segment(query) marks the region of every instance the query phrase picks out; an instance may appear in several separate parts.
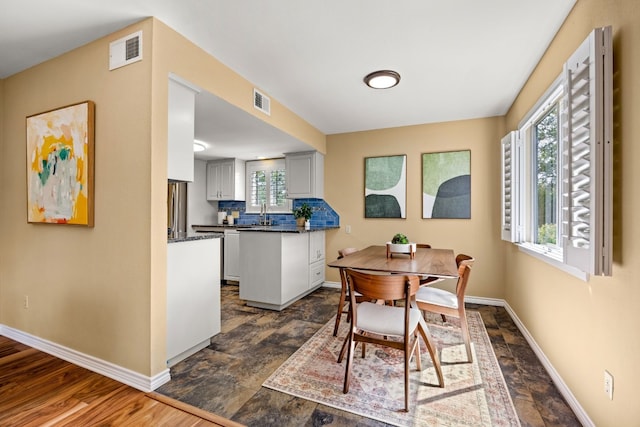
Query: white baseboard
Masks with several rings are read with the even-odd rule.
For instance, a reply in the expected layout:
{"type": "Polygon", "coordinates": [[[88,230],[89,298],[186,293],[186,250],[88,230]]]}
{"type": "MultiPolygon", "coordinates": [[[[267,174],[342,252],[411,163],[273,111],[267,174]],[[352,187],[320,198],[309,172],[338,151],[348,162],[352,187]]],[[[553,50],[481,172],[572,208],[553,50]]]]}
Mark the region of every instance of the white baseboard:
{"type": "Polygon", "coordinates": [[[0,334],[26,345],[72,363],[130,386],[145,392],[149,392],[156,389],[170,380],[170,371],[167,369],[152,377],[146,376],[128,369],[100,359],[63,346],[4,325],[0,325],[0,334]]]}
{"type": "Polygon", "coordinates": [[[337,282],[331,282],[325,281],[322,285],[322,287],[333,288],[341,289],[341,283],[337,282]]]}
{"type": "Polygon", "coordinates": [[[536,355],[556,386],[571,408],[580,422],[585,427],[594,427],[596,426],[579,403],[573,394],[532,336],[513,310],[505,300],[469,296],[465,298],[465,302],[486,305],[499,306],[504,307],[536,355]]]}

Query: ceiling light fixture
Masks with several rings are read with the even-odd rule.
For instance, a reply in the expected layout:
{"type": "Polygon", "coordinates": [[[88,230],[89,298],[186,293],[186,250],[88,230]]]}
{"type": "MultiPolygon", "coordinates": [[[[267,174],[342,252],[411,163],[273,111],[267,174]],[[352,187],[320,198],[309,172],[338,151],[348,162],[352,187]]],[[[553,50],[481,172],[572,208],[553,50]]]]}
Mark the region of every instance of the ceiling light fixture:
{"type": "Polygon", "coordinates": [[[193,148],[194,152],[200,152],[205,150],[206,148],[204,144],[199,142],[194,142],[194,144],[193,148]]]}
{"type": "Polygon", "coordinates": [[[396,72],[391,70],[379,70],[371,73],[364,77],[363,81],[370,87],[376,89],[387,89],[395,86],[399,83],[400,79],[400,75],[396,72]]]}

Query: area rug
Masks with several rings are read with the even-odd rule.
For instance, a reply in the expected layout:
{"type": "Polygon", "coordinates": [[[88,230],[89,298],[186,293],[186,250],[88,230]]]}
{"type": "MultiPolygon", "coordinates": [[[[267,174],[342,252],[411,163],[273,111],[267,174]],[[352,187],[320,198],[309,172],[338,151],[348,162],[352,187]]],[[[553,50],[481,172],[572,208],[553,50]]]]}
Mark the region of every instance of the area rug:
{"type": "Polygon", "coordinates": [[[437,388],[437,377],[426,348],[423,348],[422,371],[417,371],[413,360],[410,385],[410,412],[404,412],[403,352],[371,344],[367,346],[366,358],[361,358],[360,346],[355,351],[349,394],[342,394],[346,360],[338,365],[337,360],[348,326],[346,321],[341,322],[338,338],[333,336],[334,320],[330,321],[299,349],[264,382],[262,386],[396,426],[519,426],[520,424],[479,312],[468,311],[467,315],[474,357],[474,363],[466,363],[466,353],[456,318],[443,323],[438,316],[428,318],[430,331],[439,350],[445,382],[445,388],[437,388]]]}

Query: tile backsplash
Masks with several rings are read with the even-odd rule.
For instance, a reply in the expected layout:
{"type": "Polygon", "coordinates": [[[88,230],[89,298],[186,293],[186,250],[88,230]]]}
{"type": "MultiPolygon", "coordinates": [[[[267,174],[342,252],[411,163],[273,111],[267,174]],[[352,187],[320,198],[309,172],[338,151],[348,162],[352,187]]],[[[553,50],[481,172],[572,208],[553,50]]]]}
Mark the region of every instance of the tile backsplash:
{"type": "MultiPolygon", "coordinates": [[[[331,207],[331,206],[322,199],[294,199],[292,208],[296,208],[305,202],[312,208],[313,212],[310,222],[312,227],[323,226],[339,226],[339,216],[331,207]]],[[[259,214],[255,213],[246,213],[246,203],[243,201],[218,201],[218,209],[227,211],[229,213],[235,210],[239,212],[238,224],[257,224],[259,220],[259,214]]],[[[274,225],[296,225],[296,220],[291,213],[287,214],[281,213],[269,213],[268,217],[274,225]]]]}

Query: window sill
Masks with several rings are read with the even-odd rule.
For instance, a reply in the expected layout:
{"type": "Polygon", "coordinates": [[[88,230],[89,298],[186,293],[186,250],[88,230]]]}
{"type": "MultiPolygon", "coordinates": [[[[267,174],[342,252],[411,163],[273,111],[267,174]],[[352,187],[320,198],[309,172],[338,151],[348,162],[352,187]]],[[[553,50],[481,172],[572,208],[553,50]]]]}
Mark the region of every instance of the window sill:
{"type": "Polygon", "coordinates": [[[537,246],[527,243],[516,243],[520,251],[528,254],[560,270],[573,276],[583,281],[588,282],[589,280],[589,274],[582,271],[574,267],[569,266],[563,263],[561,256],[559,258],[558,254],[553,252],[540,250],[537,246]]]}

